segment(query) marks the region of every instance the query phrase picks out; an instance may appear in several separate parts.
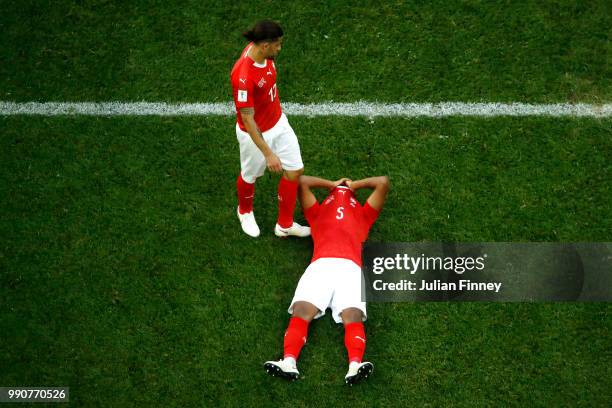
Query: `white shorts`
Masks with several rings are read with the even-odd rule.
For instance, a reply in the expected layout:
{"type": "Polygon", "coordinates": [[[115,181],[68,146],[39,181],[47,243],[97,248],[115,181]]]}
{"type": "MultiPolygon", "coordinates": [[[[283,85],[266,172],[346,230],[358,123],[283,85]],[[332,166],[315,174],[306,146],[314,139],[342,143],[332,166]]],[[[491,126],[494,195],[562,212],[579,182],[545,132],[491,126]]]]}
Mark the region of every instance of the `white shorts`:
{"type": "Polygon", "coordinates": [[[306,301],[316,306],[320,310],[315,319],[325,315],[326,308],[331,308],[333,317],[336,323],[342,323],[341,312],[348,308],[357,308],[363,312],[363,322],[367,318],[366,303],[362,301],[361,292],[361,287],[362,274],[361,269],[357,264],[350,260],[342,258],[320,258],[309,265],[300,279],[288,312],[292,315],[294,304],[299,301],[306,301]]]}
{"type": "MultiPolygon", "coordinates": [[[[281,117],[274,127],[262,133],[264,139],[270,148],[278,157],[284,170],[299,170],[304,167],[301,156],[300,149],[297,137],[291,127],[284,112],[281,117]]],[[[248,183],[254,183],[257,178],[262,176],[266,168],[266,163],[265,158],[248,133],[244,131],[236,124],[236,133],[240,148],[241,173],[244,180],[248,183]]]]}

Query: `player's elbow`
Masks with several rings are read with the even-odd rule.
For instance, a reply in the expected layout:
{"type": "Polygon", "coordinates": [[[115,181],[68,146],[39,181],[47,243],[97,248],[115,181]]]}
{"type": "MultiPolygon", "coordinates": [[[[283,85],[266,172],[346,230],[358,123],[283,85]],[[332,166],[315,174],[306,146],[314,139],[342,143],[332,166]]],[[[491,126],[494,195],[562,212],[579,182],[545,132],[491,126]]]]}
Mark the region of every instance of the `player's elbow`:
{"type": "Polygon", "coordinates": [[[247,123],[250,124],[253,119],[253,115],[250,113],[248,113],[240,112],[241,118],[244,124],[246,125],[247,123]]]}
{"type": "Polygon", "coordinates": [[[246,126],[247,123],[250,124],[255,121],[254,120],[254,112],[252,108],[241,108],[240,111],[241,118],[243,122],[246,126]]]}
{"type": "Polygon", "coordinates": [[[388,176],[380,176],[378,185],[379,183],[380,188],[386,192],[390,190],[391,184],[390,186],[390,181],[388,176]]]}

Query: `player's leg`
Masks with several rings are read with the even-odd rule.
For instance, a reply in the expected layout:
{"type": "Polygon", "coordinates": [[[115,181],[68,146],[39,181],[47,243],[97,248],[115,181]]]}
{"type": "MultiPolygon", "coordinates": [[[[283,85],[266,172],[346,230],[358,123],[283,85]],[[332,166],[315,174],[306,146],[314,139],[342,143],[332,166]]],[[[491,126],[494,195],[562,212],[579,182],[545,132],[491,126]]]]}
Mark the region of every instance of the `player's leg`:
{"type": "Polygon", "coordinates": [[[349,363],[361,363],[365,351],[366,341],[365,332],[363,322],[363,314],[361,310],[357,308],[350,307],[345,309],[340,313],[345,330],[345,337],[344,341],[348,356],[349,363]]]}
{"type": "Polygon", "coordinates": [[[332,312],[336,322],[344,324],[345,332],[344,343],[347,351],[349,364],[348,371],[345,377],[345,382],[350,385],[354,384],[367,377],[373,370],[373,363],[362,361],[366,346],[366,336],[363,321],[367,319],[366,303],[361,300],[361,269],[356,263],[346,259],[340,259],[337,264],[335,276],[335,290],[332,302],[332,312]]]}
{"type": "Polygon", "coordinates": [[[310,228],[303,226],[293,221],[293,215],[295,210],[299,177],[304,171],[298,139],[288,122],[284,114],[280,121],[277,129],[273,129],[273,138],[272,149],[279,158],[284,171],[278,186],[278,214],[277,223],[275,227],[275,234],[280,237],[293,236],[304,237],[310,235],[310,228]]]}
{"type": "Polygon", "coordinates": [[[247,133],[243,131],[236,125],[236,133],[240,148],[241,171],[237,177],[236,186],[239,206],[238,204],[237,214],[244,232],[250,236],[255,237],[259,236],[260,232],[259,228],[255,220],[253,209],[253,203],[255,191],[255,180],[262,175],[265,169],[265,159],[260,151],[247,133]]]}
{"type": "Polygon", "coordinates": [[[300,375],[297,369],[297,361],[301,351],[306,342],[308,335],[308,328],[311,321],[324,315],[325,310],[328,306],[333,294],[333,289],[326,278],[327,265],[324,259],[320,259],[310,264],[300,279],[288,312],[292,315],[284,335],[284,348],[283,359],[276,361],[267,361],[264,365],[265,370],[270,374],[294,380],[300,375]]]}
{"type": "Polygon", "coordinates": [[[284,359],[293,359],[293,365],[296,363],[302,348],[306,343],[308,331],[308,327],[313,318],[319,314],[320,310],[316,306],[309,302],[305,301],[298,301],[293,304],[293,312],[287,329],[284,336],[284,359]]]}
{"type": "Polygon", "coordinates": [[[293,215],[296,203],[299,176],[303,173],[303,168],[296,170],[285,170],[279,181],[278,188],[278,214],[277,223],[281,228],[286,229],[290,228],[293,224],[293,215]]]}
{"type": "Polygon", "coordinates": [[[373,363],[362,361],[366,345],[366,337],[363,322],[363,312],[357,308],[347,308],[342,311],[341,315],[345,330],[345,348],[346,346],[349,362],[349,366],[347,374],[345,376],[345,383],[352,385],[368,377],[373,370],[373,363]]]}
{"type": "Polygon", "coordinates": [[[294,303],[293,308],[293,313],[284,336],[284,360],[288,360],[294,365],[297,363],[301,350],[307,341],[309,324],[320,311],[316,306],[309,302],[305,301],[299,301],[294,303]]]}
{"type": "Polygon", "coordinates": [[[280,376],[292,380],[296,380],[300,374],[297,368],[297,361],[301,351],[307,340],[308,334],[308,328],[311,321],[320,311],[315,305],[305,301],[299,301],[292,304],[293,312],[284,335],[283,347],[284,351],[283,359],[278,361],[268,361],[264,364],[264,368],[268,374],[275,376],[280,376]]]}

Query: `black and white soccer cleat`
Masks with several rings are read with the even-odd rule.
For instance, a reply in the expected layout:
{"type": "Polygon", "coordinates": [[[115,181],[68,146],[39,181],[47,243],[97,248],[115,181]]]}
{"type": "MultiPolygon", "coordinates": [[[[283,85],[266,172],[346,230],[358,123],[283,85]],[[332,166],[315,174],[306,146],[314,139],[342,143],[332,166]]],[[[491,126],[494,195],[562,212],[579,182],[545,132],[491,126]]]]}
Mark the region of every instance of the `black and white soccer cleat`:
{"type": "Polygon", "coordinates": [[[293,381],[297,380],[299,377],[299,372],[296,367],[296,366],[285,360],[281,360],[277,361],[268,361],[264,363],[264,368],[269,375],[281,377],[293,381]]]}
{"type": "Polygon", "coordinates": [[[349,364],[349,369],[345,377],[345,383],[352,386],[352,385],[357,383],[366,378],[373,372],[373,364],[369,362],[362,362],[362,363],[349,364]]]}

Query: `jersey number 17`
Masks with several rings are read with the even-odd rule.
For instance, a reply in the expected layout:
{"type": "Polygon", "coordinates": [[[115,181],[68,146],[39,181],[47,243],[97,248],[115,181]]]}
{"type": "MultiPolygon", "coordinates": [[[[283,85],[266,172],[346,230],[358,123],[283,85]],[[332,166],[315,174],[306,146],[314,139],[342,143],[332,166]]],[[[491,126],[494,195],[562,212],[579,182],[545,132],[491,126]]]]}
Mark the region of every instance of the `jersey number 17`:
{"type": "Polygon", "coordinates": [[[269,93],[272,102],[274,99],[277,95],[277,88],[276,83],[270,88],[269,93]]]}

